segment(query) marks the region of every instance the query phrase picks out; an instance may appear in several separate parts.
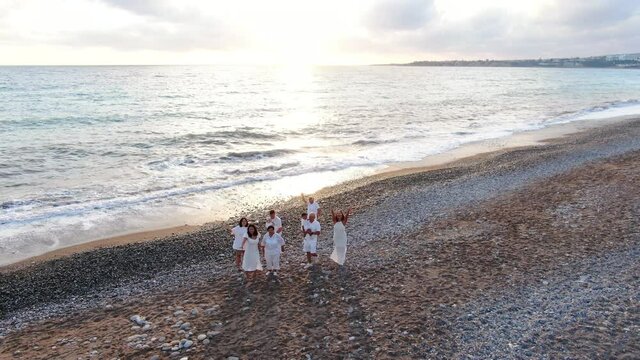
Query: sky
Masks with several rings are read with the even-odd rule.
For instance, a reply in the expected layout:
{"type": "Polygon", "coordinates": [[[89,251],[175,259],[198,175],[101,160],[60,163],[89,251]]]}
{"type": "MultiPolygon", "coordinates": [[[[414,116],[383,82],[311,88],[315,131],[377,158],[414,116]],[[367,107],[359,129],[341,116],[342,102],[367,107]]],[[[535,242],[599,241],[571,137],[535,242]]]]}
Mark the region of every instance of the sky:
{"type": "Polygon", "coordinates": [[[640,52],[640,0],[316,0],[236,0],[230,1],[196,0],[0,0],[0,65],[64,64],[346,64],[399,63],[418,60],[473,59],[504,59],[584,56],[640,52]]]}

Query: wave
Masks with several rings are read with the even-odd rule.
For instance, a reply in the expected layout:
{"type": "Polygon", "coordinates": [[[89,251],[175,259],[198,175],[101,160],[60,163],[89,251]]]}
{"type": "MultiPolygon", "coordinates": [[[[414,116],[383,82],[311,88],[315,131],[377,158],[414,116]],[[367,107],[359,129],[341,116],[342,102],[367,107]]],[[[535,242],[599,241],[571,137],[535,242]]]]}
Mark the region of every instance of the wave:
{"type": "Polygon", "coordinates": [[[352,143],[351,145],[358,146],[370,146],[386,144],[395,143],[399,141],[397,140],[374,140],[364,139],[362,140],[358,140],[352,143]]]}
{"type": "Polygon", "coordinates": [[[289,149],[273,149],[275,150],[259,151],[231,152],[227,153],[227,155],[220,158],[222,160],[227,161],[250,160],[257,160],[278,157],[282,156],[296,153],[297,151],[289,149]]]}
{"type": "Polygon", "coordinates": [[[188,134],[176,137],[166,138],[157,141],[157,144],[165,146],[172,146],[182,144],[218,145],[224,145],[235,140],[251,143],[259,139],[282,140],[284,137],[278,134],[250,130],[240,129],[238,130],[227,130],[203,133],[199,134],[188,134]]]}
{"type": "Polygon", "coordinates": [[[549,119],[544,123],[563,123],[581,120],[591,120],[633,115],[640,115],[640,100],[636,99],[628,99],[608,102],[575,111],[564,111],[549,119]]]}
{"type": "Polygon", "coordinates": [[[107,216],[107,211],[114,210],[120,210],[127,211],[132,207],[170,199],[176,199],[195,194],[199,194],[259,182],[276,180],[291,176],[331,171],[337,171],[350,168],[369,167],[381,164],[379,162],[349,162],[328,164],[301,169],[297,169],[298,163],[290,163],[272,167],[273,169],[290,170],[285,172],[267,171],[270,167],[264,167],[262,171],[257,170],[241,174],[246,176],[218,182],[211,183],[190,185],[182,187],[162,188],[154,190],[150,189],[143,189],[118,196],[83,201],[70,199],[66,200],[51,198],[45,200],[41,199],[28,199],[8,201],[0,204],[0,209],[10,210],[0,214],[0,224],[25,224],[47,220],[52,218],[82,216],[92,213],[103,213],[107,216]]]}
{"type": "Polygon", "coordinates": [[[228,170],[222,171],[226,174],[231,175],[239,175],[255,173],[275,172],[295,167],[299,166],[301,164],[298,162],[294,162],[290,163],[287,163],[279,165],[272,165],[258,168],[254,169],[250,169],[242,170],[243,169],[228,170]]]}

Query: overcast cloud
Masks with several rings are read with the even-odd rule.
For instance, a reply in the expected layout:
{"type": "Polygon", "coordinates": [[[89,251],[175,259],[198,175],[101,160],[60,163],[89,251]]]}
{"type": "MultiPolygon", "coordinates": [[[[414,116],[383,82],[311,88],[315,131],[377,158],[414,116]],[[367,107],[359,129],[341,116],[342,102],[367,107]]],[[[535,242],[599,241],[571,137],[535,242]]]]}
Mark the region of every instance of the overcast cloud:
{"type": "MultiPolygon", "coordinates": [[[[133,57],[132,52],[152,51],[168,56],[192,52],[215,53],[221,60],[235,53],[263,54],[265,59],[277,59],[299,51],[320,62],[339,63],[346,58],[348,62],[401,62],[421,59],[472,58],[517,58],[596,55],[609,53],[640,52],[640,1],[630,0],[463,1],[413,0],[394,0],[306,2],[279,0],[269,2],[244,0],[228,2],[185,0],[63,0],[58,3],[42,0],[0,0],[0,51],[14,51],[14,62],[37,53],[36,49],[45,47],[50,55],[64,50],[86,55],[89,60],[96,48],[123,62],[133,57]]],[[[217,58],[200,57],[218,63],[217,58]]]]}

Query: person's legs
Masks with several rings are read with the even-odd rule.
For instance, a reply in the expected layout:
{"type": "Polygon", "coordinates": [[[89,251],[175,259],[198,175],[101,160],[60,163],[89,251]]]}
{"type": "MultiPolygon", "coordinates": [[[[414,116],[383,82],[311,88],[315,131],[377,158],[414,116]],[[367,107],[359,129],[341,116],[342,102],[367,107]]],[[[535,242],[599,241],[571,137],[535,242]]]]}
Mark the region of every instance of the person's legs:
{"type": "Polygon", "coordinates": [[[273,272],[273,264],[272,255],[268,253],[266,253],[265,256],[267,272],[267,276],[272,270],[273,272]]]}
{"type": "Polygon", "coordinates": [[[317,239],[316,241],[312,241],[310,244],[310,259],[311,257],[310,263],[316,263],[317,261],[317,239]]]}
{"type": "Polygon", "coordinates": [[[243,252],[240,250],[236,250],[235,253],[235,258],[236,266],[240,269],[242,265],[242,260],[243,252]]]}
{"type": "Polygon", "coordinates": [[[277,271],[280,270],[280,254],[276,254],[272,256],[272,260],[273,268],[274,275],[277,275],[277,271]]]}

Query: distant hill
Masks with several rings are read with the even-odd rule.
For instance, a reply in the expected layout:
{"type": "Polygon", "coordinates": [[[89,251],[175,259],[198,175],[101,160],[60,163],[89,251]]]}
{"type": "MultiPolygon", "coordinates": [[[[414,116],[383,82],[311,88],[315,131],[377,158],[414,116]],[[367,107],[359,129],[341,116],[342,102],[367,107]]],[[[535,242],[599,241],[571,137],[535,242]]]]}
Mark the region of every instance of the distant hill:
{"type": "Polygon", "coordinates": [[[391,64],[391,65],[414,66],[447,66],[470,67],[542,67],[565,68],[627,68],[640,69],[640,53],[622,54],[587,57],[534,59],[508,60],[496,60],[492,59],[478,60],[457,60],[435,61],[416,61],[404,64],[391,64]]]}

